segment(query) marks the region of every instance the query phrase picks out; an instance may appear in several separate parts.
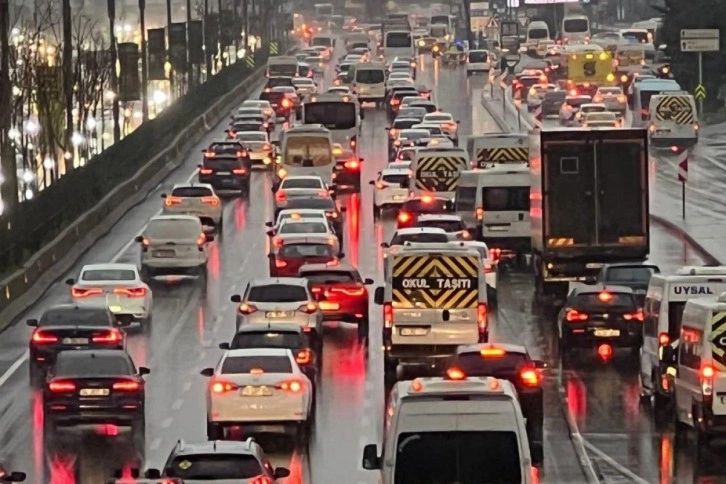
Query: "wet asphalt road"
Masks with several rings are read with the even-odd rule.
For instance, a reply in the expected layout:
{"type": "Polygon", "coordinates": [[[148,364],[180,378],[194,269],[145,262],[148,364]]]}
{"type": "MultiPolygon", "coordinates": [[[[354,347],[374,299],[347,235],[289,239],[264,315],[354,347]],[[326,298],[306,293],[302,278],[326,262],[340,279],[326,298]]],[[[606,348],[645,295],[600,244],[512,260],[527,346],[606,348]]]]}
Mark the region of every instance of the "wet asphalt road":
{"type": "MultiPolygon", "coordinates": [[[[192,280],[172,282],[154,290],[154,321],[150,332],[130,334],[129,350],[137,365],[151,366],[147,389],[147,435],[144,453],[134,449],[124,432],[115,435],[105,427],[66,433],[58,442],[43,444],[41,396],[28,385],[27,344],[30,330],[21,322],[0,335],[0,458],[9,467],[29,473],[29,483],[98,484],[120,467],[161,466],[177,439],[205,440],[205,381],[198,370],[215,364],[221,352],[217,343],[228,340],[233,334],[235,306],[228,297],[242,290],[249,278],[267,275],[265,222],[271,218],[270,182],[263,173],[255,173],[249,200],[229,199],[224,204],[224,234],[212,244],[207,288],[192,280]]],[[[492,317],[492,340],[523,343],[534,356],[547,360],[551,368],[546,374],[545,465],[537,477],[544,483],[585,482],[570,442],[557,389],[562,384],[583,436],[592,444],[649,482],[670,482],[660,477],[678,472],[678,482],[689,482],[694,466],[684,453],[674,451],[670,432],[664,438],[649,413],[638,406],[636,366],[618,353],[611,365],[585,359],[578,367],[559,371],[552,310],[533,306],[531,275],[510,272],[501,276],[499,312],[492,317]]],[[[308,449],[289,453],[264,443],[276,464],[291,467],[290,483],[377,483],[378,476],[359,467],[364,444],[381,441],[383,397],[380,309],[372,305],[370,355],[366,362],[365,350],[356,343],[354,327],[342,323],[326,328],[324,365],[315,432],[308,449]]],[[[348,260],[359,267],[363,276],[382,280],[380,242],[389,240],[394,228],[391,218],[377,224],[373,222],[370,186],[366,183],[386,164],[386,115],[368,108],[362,129],[363,195],[340,197],[346,207],[345,250],[348,260]]],[[[434,87],[434,101],[461,121],[461,134],[497,131],[496,125],[478,101],[483,78],[467,79],[462,70],[440,70],[427,58],[419,64],[419,81],[434,87]]],[[[75,276],[83,263],[138,260],[138,248],[129,243],[161,206],[162,186],[131,212],[86,254],[69,276],[75,276]]],[[[684,263],[701,263],[683,243],[654,226],[652,233],[652,260],[667,272],[684,263]]],[[[163,186],[188,180],[199,162],[199,150],[224,133],[220,124],[187,157],[183,167],[170,176],[163,186]]],[[[68,287],[57,283],[24,317],[37,317],[50,306],[68,300],[68,287]]],[[[600,458],[596,463],[608,480],[618,479],[616,469],[600,458]]]]}

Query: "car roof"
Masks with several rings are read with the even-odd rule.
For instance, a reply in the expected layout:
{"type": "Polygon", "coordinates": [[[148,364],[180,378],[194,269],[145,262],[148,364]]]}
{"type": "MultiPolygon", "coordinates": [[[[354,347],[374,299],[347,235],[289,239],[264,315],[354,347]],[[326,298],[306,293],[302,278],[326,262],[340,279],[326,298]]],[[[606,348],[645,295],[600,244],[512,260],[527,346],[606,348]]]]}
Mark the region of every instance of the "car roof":
{"type": "Polygon", "coordinates": [[[330,264],[330,265],[323,263],[316,263],[312,264],[305,264],[299,269],[299,273],[302,274],[306,272],[326,271],[333,272],[351,272],[358,273],[358,269],[352,265],[344,263],[330,264]]]}
{"type": "Polygon", "coordinates": [[[96,264],[87,264],[82,267],[81,272],[89,270],[126,270],[137,271],[137,264],[119,263],[98,263],[96,264]]]}
{"type": "Polygon", "coordinates": [[[123,349],[87,349],[85,350],[63,351],[58,354],[56,358],[71,359],[105,358],[112,357],[118,357],[122,356],[126,359],[130,359],[130,355],[123,349]]]}
{"type": "MultiPolygon", "coordinates": [[[[305,217],[303,216],[299,218],[287,218],[282,221],[282,225],[292,225],[300,223],[322,223],[321,218],[305,217]]],[[[284,233],[279,235],[285,235],[284,233]]]]}
{"type": "Polygon", "coordinates": [[[182,441],[178,441],[172,453],[174,457],[181,456],[203,454],[213,454],[217,453],[228,454],[255,455],[256,447],[253,446],[255,443],[254,439],[250,438],[245,441],[229,441],[225,440],[213,441],[205,441],[190,443],[182,441]]]}
{"type": "Polygon", "coordinates": [[[265,278],[258,278],[252,279],[249,283],[250,287],[273,285],[284,285],[299,286],[307,288],[309,282],[303,278],[297,277],[279,277],[277,278],[267,277],[265,278]]]}
{"type": "Polygon", "coordinates": [[[246,348],[242,349],[237,349],[227,350],[223,356],[223,358],[234,357],[263,356],[291,356],[290,350],[285,348],[246,348]]]}
{"type": "Polygon", "coordinates": [[[629,287],[610,284],[597,283],[599,284],[585,285],[576,287],[572,290],[571,294],[575,295],[586,294],[594,294],[605,291],[609,292],[626,293],[633,294],[633,289],[629,287]]]}
{"type": "Polygon", "coordinates": [[[316,180],[321,182],[322,184],[323,180],[320,176],[306,175],[297,175],[295,176],[288,176],[284,178],[283,179],[281,183],[284,183],[285,181],[292,180],[316,180]]]}
{"type": "Polygon", "coordinates": [[[396,230],[395,235],[409,235],[426,233],[427,234],[439,234],[446,235],[446,233],[443,229],[439,228],[429,227],[413,227],[411,228],[404,228],[396,230]]]}
{"type": "Polygon", "coordinates": [[[640,263],[636,263],[620,262],[618,263],[612,263],[604,264],[601,269],[620,268],[618,267],[627,268],[651,268],[660,271],[659,267],[655,264],[647,263],[648,262],[640,263]]]}
{"type": "Polygon", "coordinates": [[[292,333],[300,334],[304,332],[302,326],[297,325],[274,323],[269,323],[265,324],[253,324],[243,325],[238,328],[235,335],[251,333],[269,332],[292,333]]]}
{"type": "Polygon", "coordinates": [[[528,355],[526,347],[522,345],[501,343],[479,343],[481,344],[465,345],[460,345],[457,349],[457,356],[466,353],[478,353],[484,349],[490,349],[499,348],[508,353],[516,353],[528,355]]]}

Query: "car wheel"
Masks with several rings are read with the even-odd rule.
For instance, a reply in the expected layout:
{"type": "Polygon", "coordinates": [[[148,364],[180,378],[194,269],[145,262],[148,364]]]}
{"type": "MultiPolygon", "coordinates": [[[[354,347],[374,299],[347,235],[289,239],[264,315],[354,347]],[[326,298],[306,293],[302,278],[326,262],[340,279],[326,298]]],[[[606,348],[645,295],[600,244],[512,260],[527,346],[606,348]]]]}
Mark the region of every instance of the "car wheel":
{"type": "Polygon", "coordinates": [[[149,313],[146,318],[141,321],[141,329],[142,331],[146,331],[150,330],[153,319],[153,313],[149,313]]]}
{"type": "Polygon", "coordinates": [[[207,437],[209,441],[224,440],[224,429],[221,424],[216,423],[207,421],[207,437]]]}
{"type": "Polygon", "coordinates": [[[58,432],[58,428],[57,423],[53,417],[49,415],[46,410],[44,417],[43,427],[44,437],[45,442],[51,442],[55,440],[58,432]]]}
{"type": "Polygon", "coordinates": [[[308,445],[310,434],[310,422],[307,420],[304,422],[299,423],[296,430],[295,439],[295,443],[298,449],[306,449],[308,445]]]}
{"type": "Polygon", "coordinates": [[[153,280],[154,274],[153,270],[147,266],[143,265],[142,264],[139,273],[140,271],[140,277],[144,282],[149,283],[153,280]]]}
{"type": "Polygon", "coordinates": [[[206,287],[208,276],[207,268],[206,263],[205,263],[198,268],[198,275],[199,279],[204,286],[206,287]]]}

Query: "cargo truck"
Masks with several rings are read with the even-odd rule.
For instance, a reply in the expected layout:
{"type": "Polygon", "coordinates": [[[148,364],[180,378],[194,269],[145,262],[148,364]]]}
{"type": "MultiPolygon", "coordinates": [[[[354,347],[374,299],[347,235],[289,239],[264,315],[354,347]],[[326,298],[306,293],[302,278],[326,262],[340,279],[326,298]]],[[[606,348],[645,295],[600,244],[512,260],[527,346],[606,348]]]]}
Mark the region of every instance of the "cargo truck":
{"type": "Polygon", "coordinates": [[[549,297],[564,298],[571,281],[583,281],[587,276],[595,274],[605,263],[644,261],[649,253],[648,150],[646,131],[639,129],[587,130],[544,130],[536,129],[530,132],[530,171],[531,175],[530,206],[532,258],[535,280],[535,292],[538,299],[549,297]]]}

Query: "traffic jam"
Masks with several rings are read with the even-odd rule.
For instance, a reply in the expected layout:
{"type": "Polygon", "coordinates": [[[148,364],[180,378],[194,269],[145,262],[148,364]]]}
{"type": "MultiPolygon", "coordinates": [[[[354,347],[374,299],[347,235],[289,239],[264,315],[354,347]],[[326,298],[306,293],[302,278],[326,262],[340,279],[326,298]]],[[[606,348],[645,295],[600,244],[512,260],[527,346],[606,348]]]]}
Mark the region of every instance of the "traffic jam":
{"type": "Polygon", "coordinates": [[[472,46],[449,4],[394,9],[374,22],[352,4],[341,15],[332,3],[291,14],[296,50],[269,58],[259,90],[240,104],[160,186],[85,254],[6,336],[7,361],[0,374],[0,481],[64,484],[236,482],[450,484],[570,482],[714,482],[726,475],[717,441],[726,435],[726,269],[651,221],[648,211],[653,189],[652,157],[676,157],[697,145],[700,127],[695,100],[671,75],[667,53],[655,40],[660,18],[639,22],[628,28],[595,29],[583,12],[571,11],[556,25],[535,17],[504,20],[484,6],[472,3],[471,28],[480,34],[472,46]],[[498,78],[510,86],[490,104],[507,104],[534,128],[503,128],[487,104],[498,78]]]}

